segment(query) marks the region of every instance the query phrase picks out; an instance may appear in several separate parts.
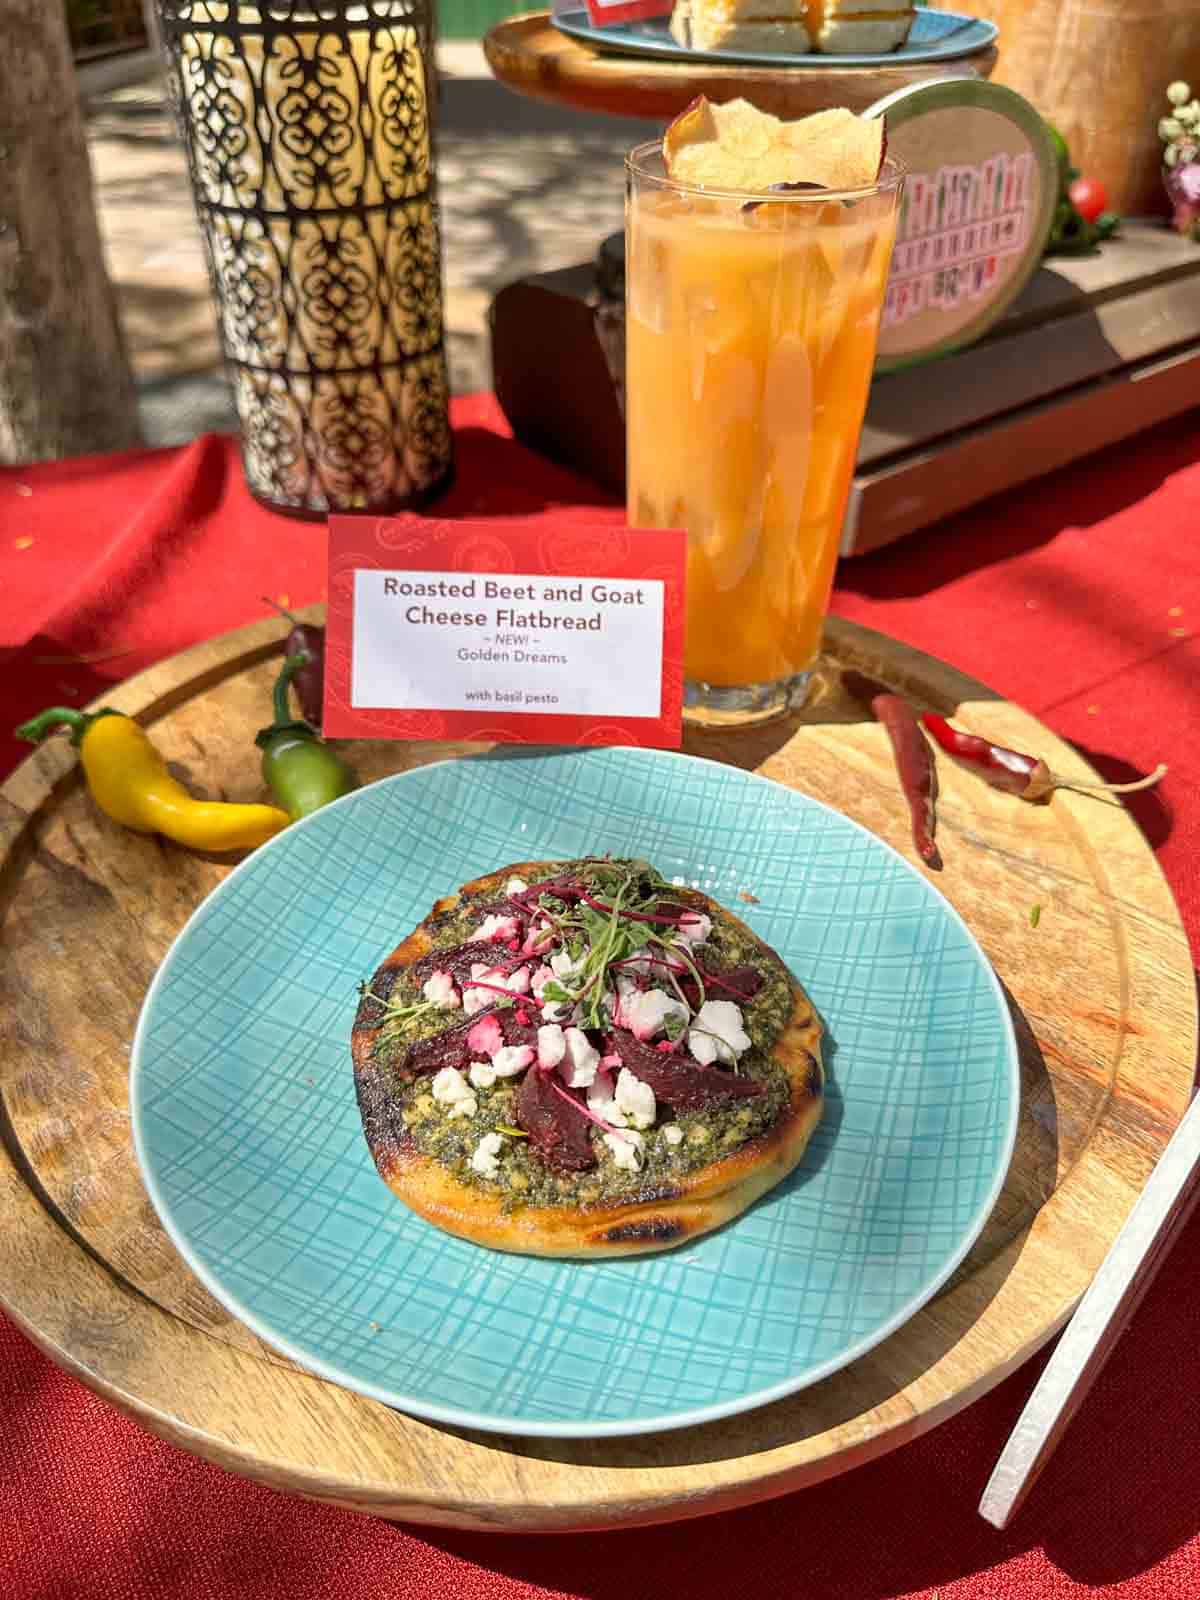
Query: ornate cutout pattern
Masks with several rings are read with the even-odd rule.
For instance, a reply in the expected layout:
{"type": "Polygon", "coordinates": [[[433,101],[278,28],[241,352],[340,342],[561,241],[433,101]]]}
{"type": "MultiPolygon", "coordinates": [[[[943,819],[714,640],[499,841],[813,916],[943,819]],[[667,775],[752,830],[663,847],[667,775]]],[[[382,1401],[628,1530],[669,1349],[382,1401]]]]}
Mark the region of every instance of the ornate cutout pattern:
{"type": "Polygon", "coordinates": [[[442,307],[440,243],[433,188],[429,94],[430,0],[276,0],[255,5],[228,0],[158,0],[171,64],[171,91],[187,152],[227,359],[233,370],[247,480],[255,496],[282,507],[317,514],[332,510],[397,508],[423,498],[445,479],[452,463],[442,307]]]}

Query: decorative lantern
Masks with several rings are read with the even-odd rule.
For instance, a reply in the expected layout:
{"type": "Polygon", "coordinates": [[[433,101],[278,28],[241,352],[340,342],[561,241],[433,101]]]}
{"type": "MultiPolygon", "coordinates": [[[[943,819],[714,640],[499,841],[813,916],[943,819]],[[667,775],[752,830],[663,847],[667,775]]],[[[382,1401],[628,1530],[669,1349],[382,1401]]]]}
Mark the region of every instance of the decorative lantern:
{"type": "Polygon", "coordinates": [[[452,462],[441,294],[441,261],[431,153],[431,0],[158,0],[172,93],[181,126],[241,425],[244,470],[253,495],[277,509],[315,517],[332,510],[392,510],[429,500],[448,484],[452,462]]]}

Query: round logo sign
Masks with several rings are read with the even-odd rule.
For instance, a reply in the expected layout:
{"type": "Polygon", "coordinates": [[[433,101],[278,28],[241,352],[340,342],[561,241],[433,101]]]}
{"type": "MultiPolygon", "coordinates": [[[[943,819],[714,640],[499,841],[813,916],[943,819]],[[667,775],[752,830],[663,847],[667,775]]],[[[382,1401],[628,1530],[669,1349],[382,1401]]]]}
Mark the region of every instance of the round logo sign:
{"type": "Polygon", "coordinates": [[[1038,112],[1015,91],[974,78],[953,78],[908,87],[874,104],[866,114],[886,116],[889,150],[907,169],[879,337],[876,370],[886,371],[969,345],[981,337],[1000,317],[1034,271],[1045,248],[1057,200],[1058,164],[1052,140],[1038,112]]]}

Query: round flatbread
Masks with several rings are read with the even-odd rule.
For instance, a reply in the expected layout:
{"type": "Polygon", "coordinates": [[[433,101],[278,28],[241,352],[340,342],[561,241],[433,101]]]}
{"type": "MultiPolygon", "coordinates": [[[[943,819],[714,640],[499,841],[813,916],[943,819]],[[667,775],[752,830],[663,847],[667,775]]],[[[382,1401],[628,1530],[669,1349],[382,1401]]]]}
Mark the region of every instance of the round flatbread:
{"type": "Polygon", "coordinates": [[[364,985],[351,1037],[355,1084],[366,1140],[382,1180],[414,1211],[448,1232],[500,1250],[559,1257],[632,1255],[675,1247],[734,1218],[795,1168],[823,1110],[822,1025],[802,988],[773,951],[729,911],[698,890],[669,885],[644,861],[521,862],[480,877],[439,901],[364,985]]]}

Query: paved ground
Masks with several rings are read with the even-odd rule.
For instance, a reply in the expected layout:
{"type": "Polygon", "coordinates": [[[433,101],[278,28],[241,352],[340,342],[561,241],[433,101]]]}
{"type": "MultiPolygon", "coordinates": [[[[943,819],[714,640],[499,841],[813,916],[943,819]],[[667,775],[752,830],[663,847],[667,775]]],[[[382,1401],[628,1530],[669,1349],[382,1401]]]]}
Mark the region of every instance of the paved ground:
{"type": "MultiPolygon", "coordinates": [[[[658,131],[645,123],[565,111],[518,97],[490,79],[477,46],[450,44],[442,46],[438,153],[451,376],[456,393],[491,384],[485,319],[488,302],[499,287],[522,274],[589,260],[600,240],[622,224],[622,158],[628,147],[658,131]]],[[[87,121],[100,219],[140,394],[146,436],[151,443],[181,442],[208,428],[233,428],[236,422],[219,358],[214,313],[182,154],[159,80],[147,63],[144,79],[91,97],[87,121]]]]}

